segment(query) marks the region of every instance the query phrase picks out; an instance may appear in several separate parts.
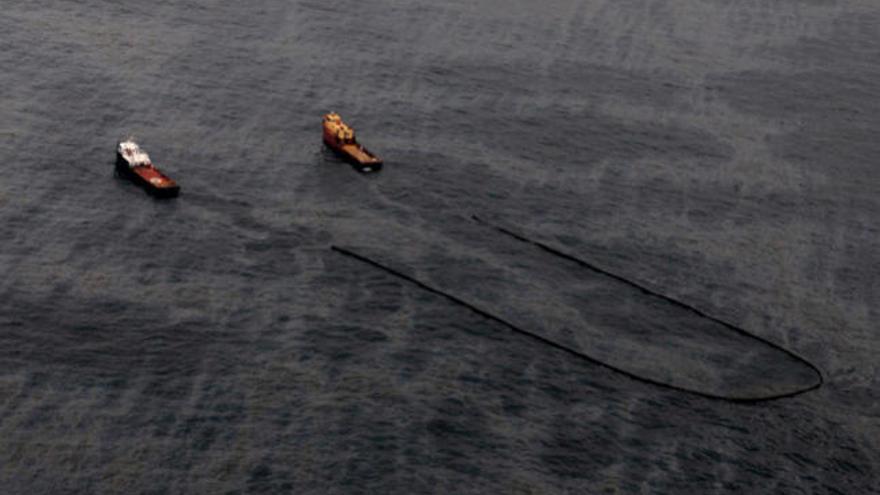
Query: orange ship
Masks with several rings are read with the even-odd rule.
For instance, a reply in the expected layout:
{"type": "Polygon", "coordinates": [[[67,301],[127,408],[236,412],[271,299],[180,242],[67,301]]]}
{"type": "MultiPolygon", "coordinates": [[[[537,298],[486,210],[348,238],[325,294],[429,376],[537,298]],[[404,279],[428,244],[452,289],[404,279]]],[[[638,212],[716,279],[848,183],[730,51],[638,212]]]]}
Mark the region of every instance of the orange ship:
{"type": "Polygon", "coordinates": [[[330,148],[361,171],[368,172],[381,169],[383,161],[368,150],[356,140],[353,129],[342,121],[341,117],[335,113],[327,113],[323,119],[323,141],[330,148]]]}
{"type": "Polygon", "coordinates": [[[118,143],[116,166],[117,171],[143,187],[151,194],[161,197],[173,197],[178,195],[180,189],[176,182],[157,169],[152,163],[149,157],[131,138],[118,143]]]}

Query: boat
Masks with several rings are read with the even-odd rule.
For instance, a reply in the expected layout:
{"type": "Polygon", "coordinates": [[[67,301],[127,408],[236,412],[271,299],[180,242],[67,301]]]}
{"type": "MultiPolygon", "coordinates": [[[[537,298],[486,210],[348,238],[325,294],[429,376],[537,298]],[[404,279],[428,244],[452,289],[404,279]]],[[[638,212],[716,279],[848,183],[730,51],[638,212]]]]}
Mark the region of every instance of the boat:
{"type": "Polygon", "coordinates": [[[356,140],[353,129],[342,121],[338,114],[332,112],[325,115],[323,119],[323,140],[325,145],[360,171],[365,172],[377,171],[382,167],[383,161],[356,140]]]}
{"type": "Polygon", "coordinates": [[[175,181],[167,176],[154,166],[148,154],[142,150],[136,142],[130,138],[118,143],[117,148],[116,170],[119,174],[128,178],[137,184],[145,188],[147,192],[158,197],[173,197],[179,194],[180,187],[175,181]]]}

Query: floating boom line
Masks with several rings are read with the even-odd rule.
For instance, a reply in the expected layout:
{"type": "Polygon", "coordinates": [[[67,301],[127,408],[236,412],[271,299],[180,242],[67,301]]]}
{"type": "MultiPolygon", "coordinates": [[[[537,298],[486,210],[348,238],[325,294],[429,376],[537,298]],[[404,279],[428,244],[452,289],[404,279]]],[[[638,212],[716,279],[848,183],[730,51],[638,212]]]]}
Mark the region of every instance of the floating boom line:
{"type": "Polygon", "coordinates": [[[677,307],[688,311],[700,317],[718,324],[726,329],[761,343],[785,354],[795,360],[807,366],[816,376],[815,383],[807,387],[772,398],[778,398],[789,397],[819,388],[824,384],[824,378],[819,368],[807,359],[778,344],[738,326],[708,314],[696,307],[659,292],[629,278],[614,273],[585,260],[564,252],[547,244],[524,236],[504,227],[494,224],[473,214],[472,219],[476,222],[499,232],[518,241],[532,245],[550,254],[575,263],[584,268],[623,283],[637,289],[647,295],[657,298],[677,307]]]}
{"type": "Polygon", "coordinates": [[[514,332],[546,346],[556,349],[577,358],[625,376],[635,381],[708,399],[737,403],[752,403],[763,402],[796,396],[819,387],[823,383],[821,374],[815,366],[790,352],[760,338],[755,336],[755,338],[787,353],[804,362],[817,373],[820,381],[808,387],[788,392],[770,395],[741,397],[720,395],[663,382],[631,372],[570,347],[563,345],[529,330],[520,327],[494,314],[443,290],[434,287],[413,277],[354,251],[340,246],[332,245],[331,249],[339,254],[359,261],[400,279],[404,280],[426,291],[442,297],[453,303],[489,320],[499,323],[514,332]]]}

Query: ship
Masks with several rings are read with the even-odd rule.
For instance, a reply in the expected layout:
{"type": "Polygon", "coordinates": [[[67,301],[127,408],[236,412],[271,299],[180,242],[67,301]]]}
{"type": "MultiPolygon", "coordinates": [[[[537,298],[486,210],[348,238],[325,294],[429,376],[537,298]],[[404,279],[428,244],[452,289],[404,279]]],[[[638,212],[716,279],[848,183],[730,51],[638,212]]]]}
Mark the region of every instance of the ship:
{"type": "Polygon", "coordinates": [[[368,172],[380,170],[384,162],[356,140],[353,129],[342,121],[340,115],[330,112],[323,117],[323,142],[338,155],[362,172],[368,172]]]}
{"type": "Polygon", "coordinates": [[[118,173],[144,188],[149,193],[158,197],[174,197],[179,194],[180,188],[178,184],[154,166],[148,154],[142,150],[136,142],[130,138],[118,143],[117,150],[116,169],[118,173]]]}

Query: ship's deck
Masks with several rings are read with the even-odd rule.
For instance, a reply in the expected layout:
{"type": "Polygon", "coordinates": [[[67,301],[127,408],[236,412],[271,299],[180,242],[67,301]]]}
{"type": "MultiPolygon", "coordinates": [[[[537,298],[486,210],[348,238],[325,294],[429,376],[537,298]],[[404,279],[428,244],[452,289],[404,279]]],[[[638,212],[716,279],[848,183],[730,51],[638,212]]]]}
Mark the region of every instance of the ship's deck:
{"type": "Polygon", "coordinates": [[[379,161],[378,158],[367,152],[360,146],[355,144],[347,144],[342,146],[342,151],[350,155],[354,158],[360,162],[365,163],[373,163],[379,161]]]}
{"type": "Polygon", "coordinates": [[[131,168],[134,172],[152,184],[157,187],[171,187],[176,185],[174,181],[160,172],[160,171],[151,166],[139,166],[131,168]]]}

